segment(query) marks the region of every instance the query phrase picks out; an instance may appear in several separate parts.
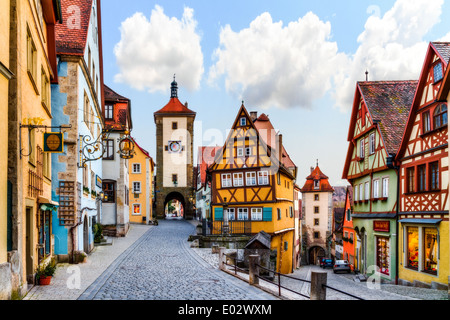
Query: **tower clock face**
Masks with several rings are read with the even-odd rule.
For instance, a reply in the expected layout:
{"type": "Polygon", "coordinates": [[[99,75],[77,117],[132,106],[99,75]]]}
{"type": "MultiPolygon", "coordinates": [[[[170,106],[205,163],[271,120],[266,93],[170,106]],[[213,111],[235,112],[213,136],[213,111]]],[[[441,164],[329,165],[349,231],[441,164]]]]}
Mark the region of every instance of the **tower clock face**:
{"type": "Polygon", "coordinates": [[[168,145],[169,147],[169,151],[173,153],[177,153],[181,152],[181,141],[169,141],[168,145]]]}

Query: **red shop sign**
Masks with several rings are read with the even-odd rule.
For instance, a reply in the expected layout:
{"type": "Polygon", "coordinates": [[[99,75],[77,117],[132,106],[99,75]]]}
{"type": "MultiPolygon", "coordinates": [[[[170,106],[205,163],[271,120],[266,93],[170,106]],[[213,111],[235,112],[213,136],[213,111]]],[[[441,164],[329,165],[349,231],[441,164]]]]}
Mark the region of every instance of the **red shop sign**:
{"type": "Polygon", "coordinates": [[[373,221],[373,230],[376,231],[389,232],[390,230],[390,222],[388,221],[373,221]]]}

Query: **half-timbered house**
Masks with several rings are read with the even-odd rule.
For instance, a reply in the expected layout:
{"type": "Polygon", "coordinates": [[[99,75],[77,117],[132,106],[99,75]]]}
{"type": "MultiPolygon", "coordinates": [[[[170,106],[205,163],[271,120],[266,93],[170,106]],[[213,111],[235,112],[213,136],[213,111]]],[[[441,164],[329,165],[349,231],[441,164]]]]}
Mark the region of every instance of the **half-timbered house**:
{"type": "Polygon", "coordinates": [[[450,43],[432,42],[428,47],[411,110],[404,135],[396,161],[400,166],[400,170],[399,251],[399,277],[401,282],[424,283],[433,286],[448,283],[449,267],[449,232],[448,225],[449,215],[448,192],[448,127],[447,122],[448,80],[448,66],[450,55],[450,43]]]}
{"type": "Polygon", "coordinates": [[[271,249],[277,251],[276,270],[285,274],[292,272],[293,264],[294,220],[294,186],[297,168],[290,158],[283,146],[281,136],[274,129],[267,116],[263,114],[258,119],[254,113],[250,116],[243,104],[239,111],[224,145],[216,155],[214,162],[208,169],[212,180],[212,197],[213,223],[220,221],[224,227],[219,232],[234,234],[241,233],[253,235],[263,231],[271,235],[271,249]],[[241,229],[235,227],[240,224],[244,225],[241,229]]]}
{"type": "Polygon", "coordinates": [[[397,170],[393,164],[393,160],[398,151],[411,106],[417,81],[368,81],[357,83],[350,123],[348,137],[349,145],[342,179],[347,179],[353,187],[354,211],[352,215],[353,224],[357,238],[356,243],[355,264],[359,272],[363,274],[371,274],[377,270],[384,281],[395,282],[396,272],[396,259],[395,255],[397,243],[396,231],[397,203],[397,170]]]}

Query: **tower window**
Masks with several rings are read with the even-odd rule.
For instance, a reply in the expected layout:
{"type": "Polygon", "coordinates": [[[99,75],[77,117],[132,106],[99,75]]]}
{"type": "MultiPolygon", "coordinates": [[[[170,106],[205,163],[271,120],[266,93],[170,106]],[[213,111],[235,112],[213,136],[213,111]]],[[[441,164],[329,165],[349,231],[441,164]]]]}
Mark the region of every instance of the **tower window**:
{"type": "Polygon", "coordinates": [[[172,122],[172,128],[173,130],[177,130],[178,128],[178,123],[176,122],[172,122]]]}

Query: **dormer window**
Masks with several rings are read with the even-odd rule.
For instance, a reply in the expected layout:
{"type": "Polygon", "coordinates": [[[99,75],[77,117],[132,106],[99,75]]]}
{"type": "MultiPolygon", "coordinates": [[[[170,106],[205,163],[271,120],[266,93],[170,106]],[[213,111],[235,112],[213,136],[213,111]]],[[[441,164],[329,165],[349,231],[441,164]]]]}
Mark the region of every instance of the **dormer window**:
{"type": "Polygon", "coordinates": [[[320,181],[318,180],[314,180],[314,189],[320,189],[320,181]]]}
{"type": "Polygon", "coordinates": [[[434,81],[435,83],[441,80],[442,80],[443,76],[443,70],[442,65],[439,61],[433,68],[434,77],[434,81]]]}
{"type": "Polygon", "coordinates": [[[113,120],[114,116],[114,106],[112,105],[105,105],[105,119],[108,120],[113,120]]]}
{"type": "Polygon", "coordinates": [[[240,120],[240,126],[246,126],[246,118],[245,117],[241,117],[240,120]]]}

